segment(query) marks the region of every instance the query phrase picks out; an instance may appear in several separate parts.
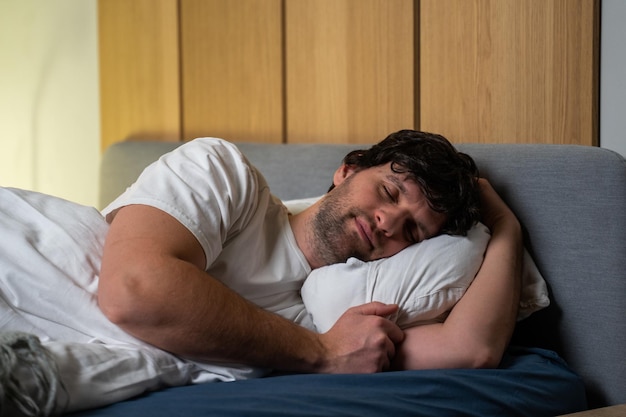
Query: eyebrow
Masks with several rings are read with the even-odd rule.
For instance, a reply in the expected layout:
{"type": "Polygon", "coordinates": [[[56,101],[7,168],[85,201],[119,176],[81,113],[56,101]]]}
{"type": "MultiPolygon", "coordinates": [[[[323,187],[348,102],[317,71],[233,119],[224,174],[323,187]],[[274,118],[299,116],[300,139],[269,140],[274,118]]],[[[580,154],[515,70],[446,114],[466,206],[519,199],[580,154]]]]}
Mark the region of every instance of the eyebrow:
{"type": "Polygon", "coordinates": [[[395,184],[403,194],[407,194],[407,191],[403,181],[401,180],[396,176],[390,174],[386,176],[386,179],[395,184]]]}

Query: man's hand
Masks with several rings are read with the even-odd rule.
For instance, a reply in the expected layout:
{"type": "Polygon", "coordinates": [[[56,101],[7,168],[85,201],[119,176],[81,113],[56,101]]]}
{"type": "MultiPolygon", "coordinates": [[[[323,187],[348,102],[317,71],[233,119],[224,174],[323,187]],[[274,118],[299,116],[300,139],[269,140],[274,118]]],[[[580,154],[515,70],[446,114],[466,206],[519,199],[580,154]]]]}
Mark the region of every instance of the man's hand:
{"type": "Polygon", "coordinates": [[[389,305],[377,302],[373,302],[348,309],[327,333],[318,336],[326,351],[327,360],[321,367],[320,372],[333,373],[373,373],[388,370],[396,352],[396,344],[402,342],[404,335],[403,331],[395,324],[386,318],[397,311],[398,305],[389,305]]]}
{"type": "Polygon", "coordinates": [[[508,222],[514,224],[519,227],[518,221],[513,213],[510,209],[497,193],[487,179],[482,178],[479,179],[479,183],[481,202],[481,221],[492,231],[502,223],[508,222]]]}

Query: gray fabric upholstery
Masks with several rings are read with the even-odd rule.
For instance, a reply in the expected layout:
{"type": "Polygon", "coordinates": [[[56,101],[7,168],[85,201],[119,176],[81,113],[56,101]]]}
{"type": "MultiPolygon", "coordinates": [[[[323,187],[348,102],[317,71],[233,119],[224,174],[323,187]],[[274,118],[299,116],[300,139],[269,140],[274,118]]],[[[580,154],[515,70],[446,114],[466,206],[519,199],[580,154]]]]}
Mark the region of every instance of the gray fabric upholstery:
{"type": "MultiPolygon", "coordinates": [[[[585,379],[591,407],[626,402],[626,361],[623,356],[626,343],[626,178],[626,161],[620,155],[604,149],[578,146],[554,145],[509,145],[461,144],[458,148],[474,157],[483,176],[487,177],[517,214],[527,232],[528,246],[550,287],[553,305],[518,325],[514,342],[554,349],[585,379]]],[[[359,147],[354,145],[275,145],[240,143],[240,148],[265,176],[275,194],[283,200],[318,195],[326,191],[331,182],[332,174],[348,151],[359,147]]],[[[147,164],[178,145],[150,142],[123,142],[108,148],[102,163],[101,204],[105,205],[130,184],[147,164]]]]}
{"type": "MultiPolygon", "coordinates": [[[[250,161],[263,173],[275,195],[284,200],[288,200],[320,195],[326,192],[331,184],[333,171],[341,164],[343,156],[359,145],[346,145],[324,146],[305,144],[284,145],[277,144],[237,143],[238,146],[250,161]]],[[[136,179],[146,165],[154,161],[161,155],[177,147],[180,143],[128,141],[115,144],[107,149],[103,157],[101,168],[100,204],[102,208],[110,202],[136,179]]]]}

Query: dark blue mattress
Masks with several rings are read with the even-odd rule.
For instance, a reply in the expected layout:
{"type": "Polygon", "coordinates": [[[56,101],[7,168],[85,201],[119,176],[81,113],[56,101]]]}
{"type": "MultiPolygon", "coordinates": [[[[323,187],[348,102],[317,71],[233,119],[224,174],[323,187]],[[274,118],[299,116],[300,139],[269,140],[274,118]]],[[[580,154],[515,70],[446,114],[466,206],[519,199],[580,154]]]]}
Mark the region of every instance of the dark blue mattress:
{"type": "Polygon", "coordinates": [[[586,410],[585,390],[581,379],[553,352],[540,349],[510,348],[499,369],[483,370],[437,370],[390,372],[370,375],[289,375],[226,383],[213,383],[171,388],[151,393],[103,408],[77,413],[72,416],[148,416],[152,417],[169,416],[272,416],[353,416],[357,417],[376,416],[481,416],[552,416],[586,410]]]}

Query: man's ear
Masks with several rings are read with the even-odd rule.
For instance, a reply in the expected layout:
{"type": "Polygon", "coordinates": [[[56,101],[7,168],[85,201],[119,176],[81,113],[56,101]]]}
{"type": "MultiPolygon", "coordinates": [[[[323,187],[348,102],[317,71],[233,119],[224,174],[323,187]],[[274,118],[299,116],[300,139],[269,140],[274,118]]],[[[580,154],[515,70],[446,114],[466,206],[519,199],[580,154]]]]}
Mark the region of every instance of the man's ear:
{"type": "Polygon", "coordinates": [[[350,165],[343,163],[335,172],[333,178],[333,183],[336,187],[343,182],[346,178],[350,176],[357,171],[356,167],[354,165],[350,165]]]}

